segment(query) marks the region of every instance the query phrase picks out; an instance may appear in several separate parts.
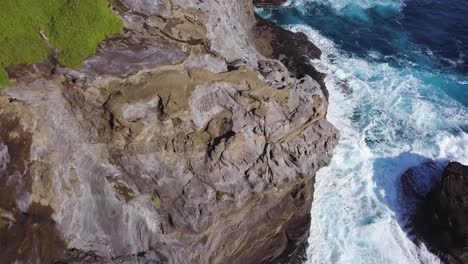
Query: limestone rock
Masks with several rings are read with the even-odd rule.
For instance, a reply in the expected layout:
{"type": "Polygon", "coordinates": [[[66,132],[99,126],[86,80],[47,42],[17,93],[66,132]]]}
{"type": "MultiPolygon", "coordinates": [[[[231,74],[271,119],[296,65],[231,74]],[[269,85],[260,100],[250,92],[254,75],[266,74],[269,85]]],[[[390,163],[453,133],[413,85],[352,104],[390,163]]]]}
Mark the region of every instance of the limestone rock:
{"type": "Polygon", "coordinates": [[[251,0],[234,1],[198,0],[114,0],[110,3],[124,21],[125,31],[102,42],[95,55],[89,58],[79,70],[64,69],[51,58],[44,63],[19,68],[12,72],[13,85],[1,91],[0,102],[0,243],[5,250],[0,251],[0,259],[10,262],[128,263],[280,263],[295,257],[307,242],[315,173],[329,163],[339,132],[325,119],[328,103],[323,80],[307,60],[320,57],[320,51],[302,35],[289,32],[255,16],[251,0]],[[278,40],[298,43],[300,51],[289,50],[282,44],[270,44],[278,40]]]}

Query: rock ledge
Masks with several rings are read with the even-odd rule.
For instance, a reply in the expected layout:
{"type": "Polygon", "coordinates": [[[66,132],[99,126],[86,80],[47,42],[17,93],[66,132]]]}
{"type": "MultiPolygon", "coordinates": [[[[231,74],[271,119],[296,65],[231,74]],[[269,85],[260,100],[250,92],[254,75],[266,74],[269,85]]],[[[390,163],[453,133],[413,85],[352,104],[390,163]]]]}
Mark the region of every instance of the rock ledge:
{"type": "Polygon", "coordinates": [[[9,72],[14,84],[0,92],[0,258],[4,262],[45,263],[284,263],[294,260],[307,241],[315,173],[321,168],[328,165],[339,133],[326,119],[328,100],[322,76],[307,61],[320,56],[320,52],[303,34],[290,32],[255,16],[252,0],[227,1],[205,0],[112,0],[112,7],[124,21],[124,32],[105,41],[80,69],[72,70],[59,66],[53,58],[40,64],[16,68],[9,72]],[[287,49],[284,43],[295,43],[300,49],[287,49]]]}

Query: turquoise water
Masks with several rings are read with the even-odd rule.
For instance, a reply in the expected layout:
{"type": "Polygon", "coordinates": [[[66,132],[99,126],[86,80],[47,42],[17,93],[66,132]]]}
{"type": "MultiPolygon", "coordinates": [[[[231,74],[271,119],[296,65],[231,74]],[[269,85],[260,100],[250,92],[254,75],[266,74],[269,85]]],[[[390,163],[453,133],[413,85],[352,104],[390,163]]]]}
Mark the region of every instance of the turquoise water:
{"type": "MultiPolygon", "coordinates": [[[[397,264],[414,263],[440,263],[437,258],[426,250],[425,245],[417,246],[412,241],[411,231],[407,226],[407,212],[411,210],[411,203],[400,195],[400,174],[410,167],[422,164],[427,158],[436,159],[442,166],[449,160],[457,160],[468,165],[468,68],[465,60],[468,53],[468,22],[464,15],[468,13],[468,1],[444,1],[428,0],[424,1],[370,0],[308,0],[288,2],[284,7],[272,10],[258,10],[259,14],[275,21],[291,30],[304,32],[323,52],[322,59],[312,62],[318,69],[327,74],[326,83],[330,93],[330,104],[328,118],[341,132],[341,142],[335,150],[331,165],[318,173],[312,213],[312,224],[307,263],[393,263],[397,264]]],[[[437,173],[430,173],[418,180],[422,186],[429,186],[437,173]]]]}

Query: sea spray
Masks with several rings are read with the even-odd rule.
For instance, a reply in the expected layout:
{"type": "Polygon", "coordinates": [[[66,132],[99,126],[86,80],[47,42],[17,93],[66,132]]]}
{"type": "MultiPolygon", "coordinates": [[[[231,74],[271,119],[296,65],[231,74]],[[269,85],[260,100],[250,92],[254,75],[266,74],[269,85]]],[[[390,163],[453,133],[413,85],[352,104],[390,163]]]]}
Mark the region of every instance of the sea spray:
{"type": "MultiPolygon", "coordinates": [[[[343,52],[337,49],[332,41],[323,37],[316,31],[304,26],[290,26],[292,30],[305,32],[323,51],[322,60],[313,62],[318,69],[328,74],[326,81],[330,94],[330,108],[328,117],[341,131],[342,139],[334,154],[334,158],[330,167],[320,172],[317,176],[316,192],[312,212],[312,225],[309,252],[309,263],[421,263],[439,263],[438,259],[424,248],[420,248],[413,244],[399,224],[397,215],[391,210],[398,208],[398,178],[407,168],[417,165],[426,160],[426,156],[436,158],[450,155],[450,151],[440,152],[435,142],[415,139],[398,131],[403,124],[414,133],[429,128],[437,129],[431,124],[439,117],[435,116],[424,119],[413,118],[412,123],[404,121],[415,114],[407,109],[398,109],[399,104],[423,104],[424,100],[417,92],[418,80],[412,76],[405,75],[386,64],[371,64],[361,59],[346,56],[343,52]],[[351,94],[342,91],[352,89],[351,94]],[[402,156],[401,154],[409,151],[413,152],[402,156]],[[350,88],[343,88],[344,84],[350,88]]],[[[461,114],[453,117],[453,123],[462,118],[461,114]]]]}
{"type": "Polygon", "coordinates": [[[316,193],[312,211],[312,225],[309,252],[309,263],[422,263],[439,263],[438,259],[426,250],[424,246],[418,247],[410,240],[400,225],[397,213],[393,211],[399,209],[398,190],[399,178],[406,169],[417,165],[429,158],[462,158],[464,148],[446,148],[447,141],[466,137],[466,133],[461,131],[458,126],[466,122],[467,111],[447,95],[439,97],[440,105],[433,105],[424,94],[429,87],[424,86],[424,82],[404,70],[397,69],[385,63],[370,63],[360,58],[348,55],[336,47],[333,41],[324,37],[317,31],[303,25],[288,26],[292,31],[303,31],[323,52],[322,59],[312,62],[321,71],[327,73],[326,83],[330,93],[330,107],[328,119],[340,129],[342,136],[341,142],[335,151],[332,164],[317,175],[316,193]],[[455,135],[449,134],[446,130],[460,131],[455,135]]]}
{"type": "MultiPolygon", "coordinates": [[[[341,132],[341,143],[335,150],[331,165],[318,173],[312,211],[312,223],[308,254],[308,263],[370,263],[393,263],[397,264],[418,263],[439,263],[438,258],[429,252],[424,245],[417,246],[412,242],[407,217],[411,204],[403,198],[401,187],[401,175],[409,168],[423,164],[430,159],[436,159],[438,166],[452,159],[468,164],[468,75],[464,74],[467,42],[463,42],[467,36],[454,25],[466,23],[462,10],[468,11],[468,4],[458,0],[448,4],[432,0],[422,3],[412,0],[296,0],[287,2],[285,6],[271,10],[258,10],[259,14],[292,30],[304,32],[322,51],[322,58],[312,62],[318,70],[327,74],[326,84],[330,94],[328,118],[341,132]],[[441,12],[446,11],[447,18],[436,21],[417,20],[433,10],[438,10],[437,17],[442,17],[441,12]],[[430,35],[437,34],[445,29],[450,35],[430,35]],[[447,20],[453,15],[454,21],[447,20]],[[461,11],[454,12],[453,7],[461,11]]],[[[415,182],[425,191],[434,181],[435,173],[431,172],[424,178],[422,174],[415,182]]]]}

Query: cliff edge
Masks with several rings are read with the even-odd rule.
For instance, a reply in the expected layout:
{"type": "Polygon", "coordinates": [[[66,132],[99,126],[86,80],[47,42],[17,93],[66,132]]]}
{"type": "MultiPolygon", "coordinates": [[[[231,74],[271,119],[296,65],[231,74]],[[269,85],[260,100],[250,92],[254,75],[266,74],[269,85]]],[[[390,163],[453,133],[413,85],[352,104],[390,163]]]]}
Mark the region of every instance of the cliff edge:
{"type": "MultiPolygon", "coordinates": [[[[213,0],[111,0],[111,7],[123,21],[123,33],[108,38],[99,46],[96,54],[88,58],[78,70],[71,70],[61,65],[53,56],[41,63],[9,69],[10,86],[0,92],[0,254],[3,262],[46,263],[288,263],[307,242],[315,173],[329,163],[339,133],[326,119],[328,103],[323,76],[310,65],[309,60],[320,56],[320,50],[307,40],[304,34],[290,32],[256,16],[252,0],[225,1],[213,0]]],[[[259,7],[272,1],[255,1],[259,7]]]]}

